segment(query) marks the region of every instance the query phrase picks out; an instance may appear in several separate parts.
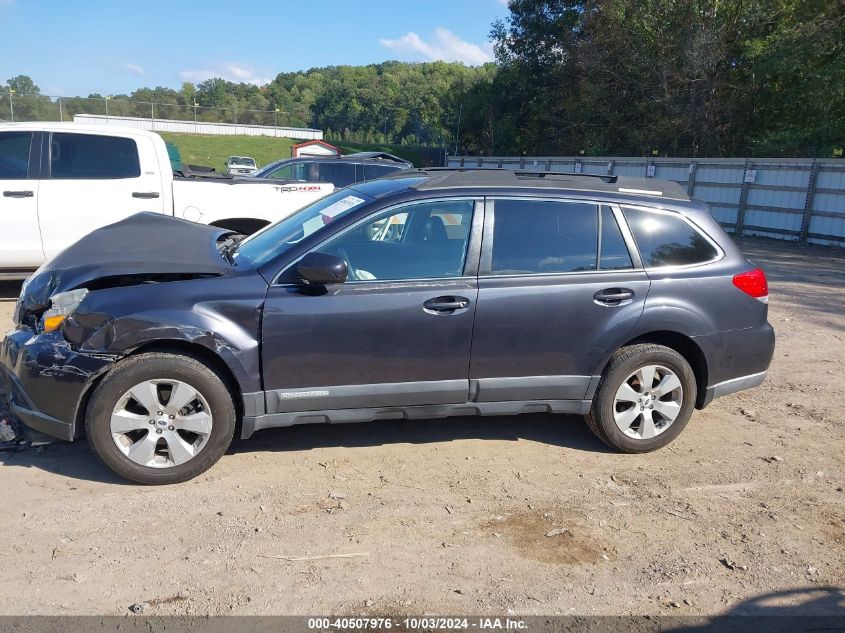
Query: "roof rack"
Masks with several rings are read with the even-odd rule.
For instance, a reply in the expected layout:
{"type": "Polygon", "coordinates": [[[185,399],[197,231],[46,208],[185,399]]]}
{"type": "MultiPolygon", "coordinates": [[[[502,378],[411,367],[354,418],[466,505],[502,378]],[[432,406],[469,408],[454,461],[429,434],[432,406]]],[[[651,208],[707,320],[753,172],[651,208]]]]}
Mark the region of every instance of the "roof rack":
{"type": "Polygon", "coordinates": [[[547,176],[558,176],[582,178],[594,178],[610,184],[616,183],[618,179],[618,175],[602,174],[588,174],[568,172],[552,171],[545,171],[518,169],[512,169],[500,167],[492,168],[467,166],[465,167],[431,167],[419,168],[418,171],[430,172],[463,172],[467,171],[492,172],[511,172],[518,176],[543,178],[547,176]]]}
{"type": "Polygon", "coordinates": [[[556,188],[591,191],[596,190],[614,193],[642,196],[659,196],[667,199],[690,200],[688,192],[675,181],[622,175],[578,174],[565,172],[499,168],[468,167],[441,167],[419,168],[412,171],[398,172],[388,177],[407,177],[415,173],[430,176],[426,181],[413,185],[417,189],[438,189],[450,187],[493,186],[501,187],[556,188]]]}
{"type": "Polygon", "coordinates": [[[389,153],[377,151],[361,151],[348,154],[336,156],[339,158],[344,158],[365,159],[387,161],[405,164],[411,164],[411,162],[389,153]]]}

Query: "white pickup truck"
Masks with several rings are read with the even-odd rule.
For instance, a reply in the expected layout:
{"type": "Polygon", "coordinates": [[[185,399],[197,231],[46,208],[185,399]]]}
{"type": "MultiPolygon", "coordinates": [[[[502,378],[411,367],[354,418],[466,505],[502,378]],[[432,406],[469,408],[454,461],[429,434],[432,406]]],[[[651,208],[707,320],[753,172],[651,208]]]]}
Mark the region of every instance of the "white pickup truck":
{"type": "Polygon", "coordinates": [[[87,233],[142,211],[156,212],[248,233],[288,216],[301,207],[330,193],[335,187],[330,183],[301,183],[225,177],[188,177],[173,172],[165,143],[157,133],[131,128],[60,123],[13,123],[0,126],[0,279],[22,278],[87,233]]]}

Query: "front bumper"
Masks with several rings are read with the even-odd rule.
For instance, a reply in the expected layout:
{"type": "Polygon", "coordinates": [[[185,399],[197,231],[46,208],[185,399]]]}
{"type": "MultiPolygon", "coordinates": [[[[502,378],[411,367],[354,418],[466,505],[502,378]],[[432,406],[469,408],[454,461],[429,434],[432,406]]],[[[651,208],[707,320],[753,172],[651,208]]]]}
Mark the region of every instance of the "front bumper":
{"type": "Polygon", "coordinates": [[[114,358],[73,351],[59,331],[39,334],[30,328],[21,327],[8,333],[0,345],[0,371],[10,402],[10,408],[23,424],[35,430],[63,440],[72,440],[77,436],[76,419],[82,399],[95,379],[107,370],[114,362],[114,358]]]}

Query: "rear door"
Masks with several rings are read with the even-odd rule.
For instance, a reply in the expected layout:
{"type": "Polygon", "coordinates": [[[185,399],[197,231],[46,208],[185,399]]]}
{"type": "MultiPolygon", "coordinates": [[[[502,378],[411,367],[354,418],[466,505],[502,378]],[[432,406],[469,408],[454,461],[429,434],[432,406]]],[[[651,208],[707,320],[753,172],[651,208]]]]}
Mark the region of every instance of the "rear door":
{"type": "Polygon", "coordinates": [[[67,132],[53,132],[47,147],[48,176],[42,179],[39,203],[39,214],[44,251],[47,258],[51,258],[67,246],[93,230],[142,211],[164,212],[164,200],[163,183],[152,140],[144,137],[135,138],[113,135],[67,132]]]}
{"type": "Polygon", "coordinates": [[[480,401],[579,400],[587,395],[597,365],[609,350],[623,343],[643,311],[644,302],[649,289],[649,280],[642,268],[619,210],[599,203],[528,198],[488,198],[479,279],[479,292],[469,376],[480,401]]]}
{"type": "Polygon", "coordinates": [[[2,193],[0,200],[0,228],[5,238],[0,254],[0,268],[8,270],[38,268],[44,261],[38,216],[40,154],[41,132],[23,131],[0,131],[0,189],[2,193]]]}

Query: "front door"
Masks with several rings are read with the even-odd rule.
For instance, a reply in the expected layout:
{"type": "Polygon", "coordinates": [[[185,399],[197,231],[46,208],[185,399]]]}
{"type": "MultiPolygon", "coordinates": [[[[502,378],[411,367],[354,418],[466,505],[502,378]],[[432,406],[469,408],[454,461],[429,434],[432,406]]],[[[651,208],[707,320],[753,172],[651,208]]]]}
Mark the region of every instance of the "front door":
{"type": "Polygon", "coordinates": [[[469,359],[477,292],[476,270],[466,259],[480,239],[481,204],[473,199],[427,200],[380,211],[331,238],[314,250],[346,259],[350,275],[346,282],[314,289],[292,281],[271,285],[266,302],[262,325],[262,361],[268,413],[464,403],[468,398],[469,359]]]}
{"type": "Polygon", "coordinates": [[[0,254],[0,270],[31,269],[39,267],[44,261],[38,215],[39,183],[38,178],[41,134],[28,131],[8,131],[0,133],[0,208],[0,228],[5,239],[0,254]]]}
{"type": "Polygon", "coordinates": [[[155,159],[154,145],[150,139],[93,134],[54,132],[49,147],[49,177],[41,182],[39,213],[45,254],[48,259],[93,230],[118,221],[142,211],[162,212],[165,198],[161,170],[155,159]]]}
{"type": "Polygon", "coordinates": [[[623,344],[642,313],[650,282],[638,264],[636,253],[632,257],[620,227],[621,214],[609,206],[582,202],[510,198],[489,200],[484,243],[479,274],[479,290],[470,373],[480,401],[577,400],[585,398],[596,368],[608,350],[623,344]]]}

